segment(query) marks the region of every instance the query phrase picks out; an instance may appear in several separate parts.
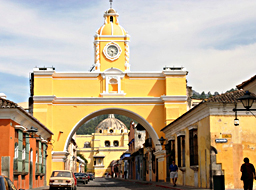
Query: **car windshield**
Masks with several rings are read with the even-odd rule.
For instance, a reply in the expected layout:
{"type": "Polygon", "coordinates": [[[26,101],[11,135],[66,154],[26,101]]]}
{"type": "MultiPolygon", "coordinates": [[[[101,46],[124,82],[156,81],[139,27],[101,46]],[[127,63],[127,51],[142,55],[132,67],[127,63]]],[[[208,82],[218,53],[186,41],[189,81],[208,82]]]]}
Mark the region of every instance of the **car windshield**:
{"type": "Polygon", "coordinates": [[[51,176],[52,177],[71,177],[71,173],[67,171],[54,171],[51,176]]]}
{"type": "Polygon", "coordinates": [[[80,173],[75,173],[75,176],[84,176],[84,174],[80,173]]]}

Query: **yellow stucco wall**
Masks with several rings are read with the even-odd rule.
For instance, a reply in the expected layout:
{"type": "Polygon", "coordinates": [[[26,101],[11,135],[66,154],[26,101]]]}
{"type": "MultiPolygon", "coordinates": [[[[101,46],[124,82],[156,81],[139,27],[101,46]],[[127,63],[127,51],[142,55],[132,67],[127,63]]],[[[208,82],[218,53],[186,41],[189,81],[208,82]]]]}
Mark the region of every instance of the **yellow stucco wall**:
{"type": "Polygon", "coordinates": [[[255,153],[256,146],[256,142],[255,138],[256,134],[256,128],[252,126],[256,126],[256,122],[254,117],[250,115],[246,116],[239,116],[239,120],[240,122],[239,126],[234,126],[233,121],[234,123],[234,116],[211,116],[211,145],[217,149],[218,153],[216,156],[217,163],[221,163],[224,171],[226,188],[242,188],[243,184],[240,179],[241,175],[240,168],[243,163],[243,158],[247,156],[252,164],[256,165],[256,151],[255,153]],[[214,140],[218,138],[225,138],[229,141],[226,143],[216,143],[214,140]]]}
{"type": "Polygon", "coordinates": [[[92,172],[95,173],[95,177],[103,177],[105,173],[106,172],[110,173],[111,172],[110,163],[114,160],[118,160],[123,153],[128,150],[128,133],[107,133],[107,131],[104,132],[106,133],[94,133],[91,135],[78,135],[76,136],[76,140],[78,147],[78,149],[77,149],[80,153],[84,155],[88,162],[87,167],[88,172],[92,172]],[[95,158],[92,156],[99,155],[97,154],[104,155],[103,162],[102,166],[103,165],[105,167],[99,168],[95,168],[94,166],[94,162],[95,158]],[[84,143],[86,142],[90,142],[91,148],[84,148],[84,143]],[[114,148],[113,144],[114,140],[119,142],[119,146],[114,148]],[[110,141],[110,147],[105,147],[105,141],[110,141]]]}

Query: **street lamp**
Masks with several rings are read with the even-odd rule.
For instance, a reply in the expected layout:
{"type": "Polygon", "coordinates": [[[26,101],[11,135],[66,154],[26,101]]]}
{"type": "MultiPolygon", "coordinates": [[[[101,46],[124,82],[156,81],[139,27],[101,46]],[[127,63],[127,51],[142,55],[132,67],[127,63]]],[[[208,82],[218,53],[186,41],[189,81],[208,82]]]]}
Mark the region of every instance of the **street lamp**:
{"type": "Polygon", "coordinates": [[[232,110],[235,112],[235,116],[234,125],[239,125],[239,120],[237,118],[237,111],[249,111],[256,117],[251,111],[256,111],[256,109],[249,109],[251,108],[253,104],[256,99],[256,97],[251,95],[252,94],[248,91],[245,91],[245,94],[242,96],[236,99],[239,101],[241,101],[245,109],[237,109],[237,103],[235,103],[235,108],[232,110]]]}
{"type": "Polygon", "coordinates": [[[27,132],[29,133],[30,137],[26,137],[29,138],[37,138],[33,136],[38,132],[38,129],[32,126],[31,128],[26,131],[27,132]]]}
{"type": "Polygon", "coordinates": [[[165,140],[167,139],[164,139],[161,135],[161,138],[157,140],[159,140],[161,144],[162,145],[163,145],[165,140]]]}
{"type": "MultiPolygon", "coordinates": [[[[248,91],[246,91],[244,95],[237,99],[238,101],[239,99],[242,103],[244,107],[247,111],[250,111],[251,106],[252,108],[253,103],[256,98],[256,97],[252,96],[250,92],[248,91]]],[[[252,110],[255,111],[256,111],[256,109],[252,110]]],[[[238,109],[237,111],[239,111],[238,109]]]]}

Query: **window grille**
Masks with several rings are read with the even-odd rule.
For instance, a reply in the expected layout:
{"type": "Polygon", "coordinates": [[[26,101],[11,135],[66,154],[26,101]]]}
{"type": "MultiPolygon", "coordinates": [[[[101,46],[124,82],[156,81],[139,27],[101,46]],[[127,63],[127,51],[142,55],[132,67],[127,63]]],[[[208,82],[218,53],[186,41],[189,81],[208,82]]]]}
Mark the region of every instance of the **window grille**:
{"type": "Polygon", "coordinates": [[[189,131],[189,142],[190,158],[190,166],[198,165],[198,144],[197,129],[193,129],[189,131]]]}

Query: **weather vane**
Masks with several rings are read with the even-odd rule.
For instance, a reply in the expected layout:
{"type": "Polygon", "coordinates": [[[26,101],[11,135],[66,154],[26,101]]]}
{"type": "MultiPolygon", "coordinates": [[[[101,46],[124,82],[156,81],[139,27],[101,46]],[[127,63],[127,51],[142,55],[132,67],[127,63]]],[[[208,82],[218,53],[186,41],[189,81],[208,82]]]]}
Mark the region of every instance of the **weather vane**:
{"type": "Polygon", "coordinates": [[[112,8],[112,4],[113,0],[109,0],[110,4],[110,8],[112,8]]]}

